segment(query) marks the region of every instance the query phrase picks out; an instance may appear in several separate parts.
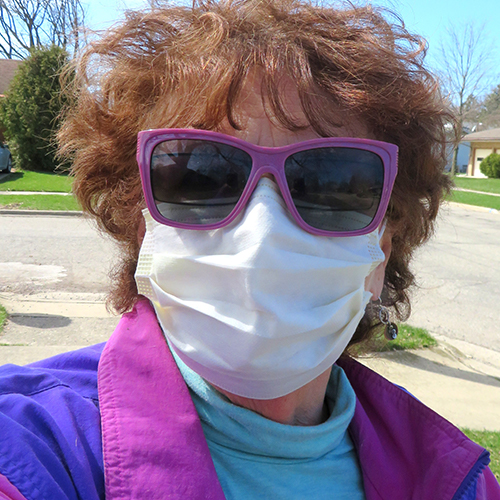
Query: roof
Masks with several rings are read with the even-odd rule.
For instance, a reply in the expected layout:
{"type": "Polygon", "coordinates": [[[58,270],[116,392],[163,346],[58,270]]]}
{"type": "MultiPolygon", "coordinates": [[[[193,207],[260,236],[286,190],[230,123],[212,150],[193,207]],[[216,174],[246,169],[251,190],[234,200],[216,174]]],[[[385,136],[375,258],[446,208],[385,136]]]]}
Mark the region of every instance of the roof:
{"type": "Polygon", "coordinates": [[[500,142],[500,128],[493,128],[495,129],[483,130],[485,131],[476,132],[468,134],[462,138],[462,141],[477,142],[500,142]]]}
{"type": "Polygon", "coordinates": [[[19,65],[22,61],[18,60],[8,59],[0,59],[0,95],[5,94],[14,75],[19,65]]]}

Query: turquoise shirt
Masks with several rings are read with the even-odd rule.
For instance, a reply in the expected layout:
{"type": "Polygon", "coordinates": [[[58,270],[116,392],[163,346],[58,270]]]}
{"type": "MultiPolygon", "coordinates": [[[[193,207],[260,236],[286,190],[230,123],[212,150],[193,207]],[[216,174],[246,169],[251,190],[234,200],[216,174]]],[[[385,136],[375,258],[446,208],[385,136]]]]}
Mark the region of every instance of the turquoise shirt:
{"type": "Polygon", "coordinates": [[[365,499],[361,472],[354,447],[347,430],[355,410],[355,394],[343,370],[334,364],[327,389],[326,400],[330,414],[328,421],[316,426],[291,426],[272,421],[252,411],[235,405],[184,364],[174,353],[174,357],[185,380],[198,413],[218,476],[227,500],[273,499],[330,500],[335,499],[358,500],[365,499]]]}

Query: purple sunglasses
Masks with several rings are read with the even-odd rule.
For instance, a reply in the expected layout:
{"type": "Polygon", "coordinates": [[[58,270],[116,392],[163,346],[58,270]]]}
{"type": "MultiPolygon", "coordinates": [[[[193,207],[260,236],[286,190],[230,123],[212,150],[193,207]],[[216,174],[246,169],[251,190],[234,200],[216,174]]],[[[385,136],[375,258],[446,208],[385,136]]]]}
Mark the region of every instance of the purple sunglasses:
{"type": "Polygon", "coordinates": [[[159,223],[179,228],[205,230],[221,228],[231,223],[246,205],[260,178],[266,173],[274,176],[288,209],[300,227],[314,235],[345,237],[367,234],[380,225],[386,212],[397,171],[397,145],[373,140],[353,138],[318,138],[281,147],[261,147],[227,135],[210,131],[187,129],[159,129],[138,132],[137,156],[146,203],[153,218],[159,223]]]}

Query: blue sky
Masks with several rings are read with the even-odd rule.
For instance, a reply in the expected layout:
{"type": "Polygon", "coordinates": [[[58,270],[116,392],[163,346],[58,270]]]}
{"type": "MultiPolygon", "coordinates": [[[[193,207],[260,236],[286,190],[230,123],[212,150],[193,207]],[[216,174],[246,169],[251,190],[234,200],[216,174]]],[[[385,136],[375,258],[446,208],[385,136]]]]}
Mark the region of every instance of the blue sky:
{"type": "MultiPolygon", "coordinates": [[[[460,0],[395,0],[391,1],[373,0],[373,4],[388,6],[398,12],[410,30],[425,37],[429,43],[429,56],[433,57],[442,37],[450,23],[461,25],[469,21],[473,21],[479,26],[484,25],[485,36],[489,38],[494,46],[500,47],[500,36],[498,28],[498,19],[500,19],[500,2],[496,0],[479,0],[475,2],[460,0]]],[[[500,66],[500,55],[498,52],[494,57],[498,66],[500,66]]]]}
{"type": "MultiPolygon", "coordinates": [[[[491,41],[493,46],[497,47],[492,55],[494,72],[500,75],[500,32],[498,25],[500,18],[500,0],[478,0],[474,2],[462,0],[372,0],[373,4],[388,7],[400,14],[409,30],[425,37],[429,43],[429,64],[434,65],[440,41],[445,33],[446,27],[451,23],[460,25],[470,20],[474,21],[479,26],[484,24],[486,37],[491,41]]],[[[103,29],[122,17],[123,9],[141,7],[148,4],[147,0],[81,0],[87,8],[88,25],[94,29],[103,29]]]]}

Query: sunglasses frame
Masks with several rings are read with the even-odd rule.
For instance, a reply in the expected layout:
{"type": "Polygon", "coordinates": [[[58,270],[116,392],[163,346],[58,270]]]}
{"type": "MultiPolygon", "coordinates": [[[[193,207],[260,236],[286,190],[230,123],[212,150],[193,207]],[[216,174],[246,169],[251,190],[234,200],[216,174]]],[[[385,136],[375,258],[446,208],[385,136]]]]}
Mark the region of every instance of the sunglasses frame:
{"type": "Polygon", "coordinates": [[[382,222],[387,209],[397,172],[398,147],[393,144],[375,140],[345,137],[321,138],[304,141],[281,147],[262,147],[228,135],[211,131],[191,129],[153,129],[138,132],[137,157],[146,204],[153,219],[162,224],[177,228],[196,230],[212,230],[224,227],[232,222],[246,205],[258,182],[264,174],[270,174],[274,176],[286,205],[298,225],[306,231],[314,235],[344,237],[367,234],[375,230],[382,222]],[[153,150],[159,143],[170,140],[186,140],[184,139],[211,141],[221,143],[238,148],[249,154],[252,159],[252,166],[249,177],[240,198],[229,215],[217,223],[200,225],[180,223],[168,219],[161,215],[154,200],[151,179],[151,159],[153,150]],[[357,149],[373,152],[381,158],[384,168],[384,183],[379,205],[371,223],[364,228],[350,231],[333,231],[314,228],[303,220],[294,204],[285,175],[285,161],[291,154],[310,149],[315,149],[321,147],[337,147],[357,149]]]}

